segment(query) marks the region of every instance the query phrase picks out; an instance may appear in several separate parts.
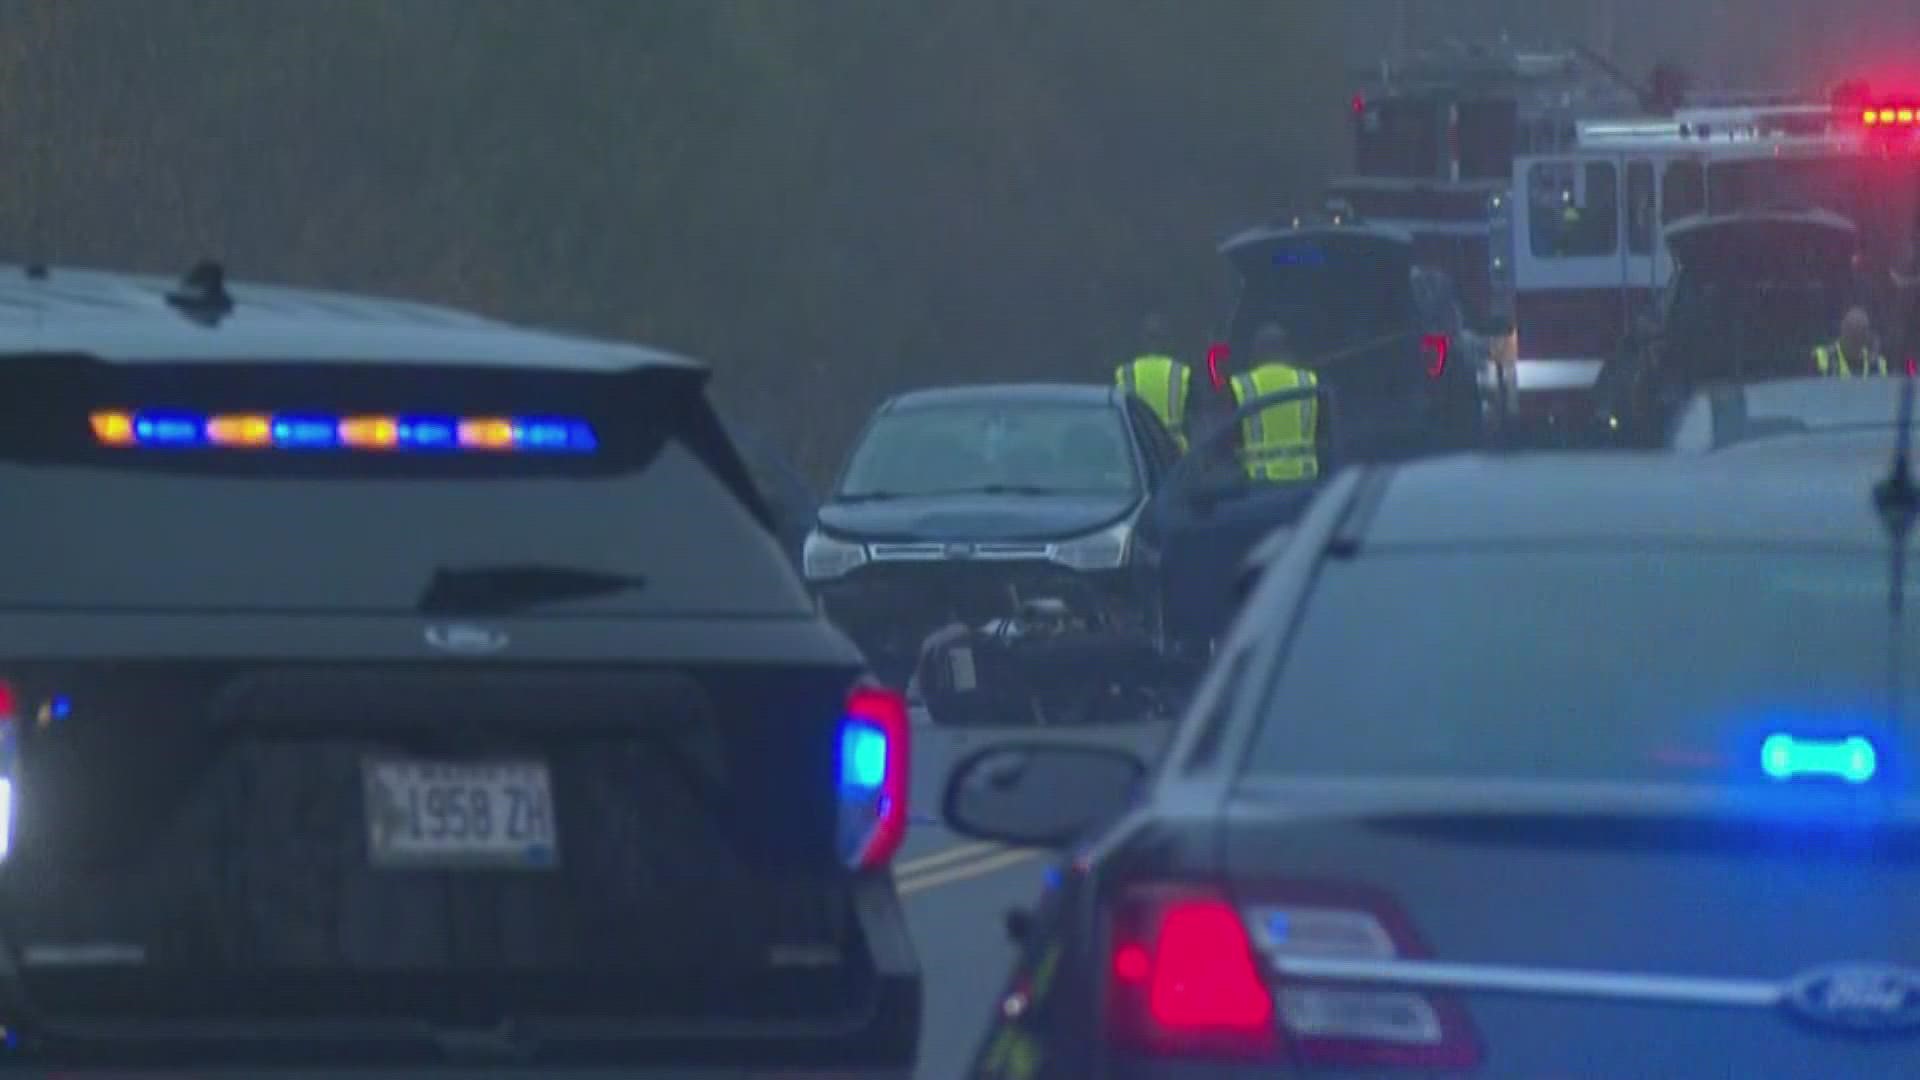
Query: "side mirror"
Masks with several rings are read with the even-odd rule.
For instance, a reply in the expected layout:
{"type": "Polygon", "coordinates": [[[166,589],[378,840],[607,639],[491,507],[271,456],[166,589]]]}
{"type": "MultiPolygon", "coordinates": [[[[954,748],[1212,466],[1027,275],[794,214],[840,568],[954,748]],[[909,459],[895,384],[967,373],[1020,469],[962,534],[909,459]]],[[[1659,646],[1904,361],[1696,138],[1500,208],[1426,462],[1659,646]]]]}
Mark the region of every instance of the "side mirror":
{"type": "Polygon", "coordinates": [[[972,838],[1016,846],[1053,848],[1068,845],[1095,827],[1119,815],[1131,804],[1148,772],[1146,764],[1127,750],[1097,745],[1023,742],[986,747],[962,759],[951,772],[944,792],[942,817],[953,831],[972,838]]]}

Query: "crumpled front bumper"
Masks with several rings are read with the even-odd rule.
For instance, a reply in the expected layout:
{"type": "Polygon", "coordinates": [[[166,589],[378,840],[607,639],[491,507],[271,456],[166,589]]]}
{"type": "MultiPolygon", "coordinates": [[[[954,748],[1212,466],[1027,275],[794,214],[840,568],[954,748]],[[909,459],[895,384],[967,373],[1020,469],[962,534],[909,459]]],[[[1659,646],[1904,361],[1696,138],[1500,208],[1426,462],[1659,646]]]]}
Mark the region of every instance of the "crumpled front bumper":
{"type": "Polygon", "coordinates": [[[918,664],[929,637],[955,624],[977,628],[1011,614],[1019,601],[1054,596],[1079,609],[1097,604],[1115,625],[1146,630],[1148,604],[1134,592],[1135,578],[1128,570],[1079,572],[1050,563],[955,560],[869,564],[841,579],[814,585],[826,615],[861,647],[883,681],[902,686],[918,664]]]}

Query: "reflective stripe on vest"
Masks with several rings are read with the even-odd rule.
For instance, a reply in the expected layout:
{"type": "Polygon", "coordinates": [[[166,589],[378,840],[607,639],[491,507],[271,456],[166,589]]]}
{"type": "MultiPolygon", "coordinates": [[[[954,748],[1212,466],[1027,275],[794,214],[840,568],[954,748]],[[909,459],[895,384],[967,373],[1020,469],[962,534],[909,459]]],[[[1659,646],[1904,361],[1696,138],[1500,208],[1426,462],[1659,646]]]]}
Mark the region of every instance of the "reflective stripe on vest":
{"type": "Polygon", "coordinates": [[[1125,391],[1141,398],[1159,417],[1182,447],[1186,447],[1185,416],[1192,372],[1186,365],[1166,356],[1142,356],[1117,368],[1115,378],[1116,384],[1125,391]]]}
{"type": "MultiPolygon", "coordinates": [[[[1249,476],[1256,479],[1287,480],[1311,478],[1318,475],[1316,444],[1317,400],[1307,398],[1270,405],[1244,417],[1242,459],[1249,476]]],[[[1247,373],[1232,376],[1231,388],[1240,407],[1259,398],[1293,389],[1316,386],[1318,381],[1312,372],[1280,364],[1265,364],[1247,373]]]]}
{"type": "MultiPolygon", "coordinates": [[[[1815,348],[1814,355],[1818,374],[1839,377],[1852,377],[1854,372],[1847,359],[1844,348],[1838,341],[1815,348]]],[[[1885,355],[1868,352],[1864,358],[1861,367],[1863,375],[1879,374],[1884,376],[1889,373],[1885,355]]]]}

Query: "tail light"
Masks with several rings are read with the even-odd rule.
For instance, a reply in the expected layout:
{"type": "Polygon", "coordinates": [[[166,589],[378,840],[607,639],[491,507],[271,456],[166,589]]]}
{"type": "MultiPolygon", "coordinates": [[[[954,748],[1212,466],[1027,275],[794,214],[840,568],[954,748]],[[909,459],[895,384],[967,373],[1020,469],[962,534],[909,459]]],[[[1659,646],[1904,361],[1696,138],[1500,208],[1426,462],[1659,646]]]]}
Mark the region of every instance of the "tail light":
{"type": "Polygon", "coordinates": [[[1920,376],[1920,358],[1909,354],[1904,363],[1906,375],[1910,377],[1920,376]]]}
{"type": "Polygon", "coordinates": [[[1230,357],[1230,347],[1227,343],[1216,342],[1209,345],[1205,353],[1207,373],[1212,386],[1217,390],[1224,387],[1226,379],[1225,368],[1230,357]]]}
{"type": "Polygon", "coordinates": [[[1299,883],[1256,888],[1252,900],[1237,904],[1219,890],[1159,885],[1130,889],[1114,911],[1109,1006],[1110,1037],[1124,1049],[1159,1057],[1223,1059],[1289,1059],[1296,1065],[1347,1068],[1470,1069],[1482,1063],[1480,1042],[1467,1014],[1457,1001],[1418,992],[1354,988],[1279,975],[1279,966],[1288,957],[1392,960],[1427,956],[1424,945],[1390,899],[1366,889],[1299,883]]]}
{"type": "Polygon", "coordinates": [[[852,690],[847,698],[840,727],[837,763],[839,806],[839,845],[842,858],[852,870],[873,870],[886,866],[901,846],[907,827],[910,722],[908,705],[903,694],[879,687],[863,685],[852,690]]]}
{"type": "Polygon", "coordinates": [[[0,861],[4,861],[10,853],[13,834],[14,782],[18,750],[19,724],[19,697],[12,683],[0,680],[0,861]]]}
{"type": "Polygon", "coordinates": [[[1444,375],[1450,351],[1450,338],[1444,334],[1424,334],[1419,339],[1420,349],[1425,362],[1427,376],[1431,379],[1438,379],[1444,375]]]}

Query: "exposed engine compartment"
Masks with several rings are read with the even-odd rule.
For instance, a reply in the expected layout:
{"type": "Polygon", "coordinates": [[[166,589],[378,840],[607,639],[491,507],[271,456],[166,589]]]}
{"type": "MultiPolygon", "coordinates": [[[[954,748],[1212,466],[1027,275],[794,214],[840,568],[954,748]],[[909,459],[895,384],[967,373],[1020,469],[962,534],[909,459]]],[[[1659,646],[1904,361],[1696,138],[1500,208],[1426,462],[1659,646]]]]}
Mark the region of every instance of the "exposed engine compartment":
{"type": "Polygon", "coordinates": [[[1006,605],[1000,613],[975,623],[953,622],[933,632],[922,645],[917,671],[921,694],[934,721],[943,724],[1075,724],[1129,718],[1158,711],[1164,696],[1161,658],[1143,609],[1121,605],[1090,581],[1048,582],[1056,587],[1045,594],[1023,594],[1017,584],[1006,585],[1006,605]]]}

